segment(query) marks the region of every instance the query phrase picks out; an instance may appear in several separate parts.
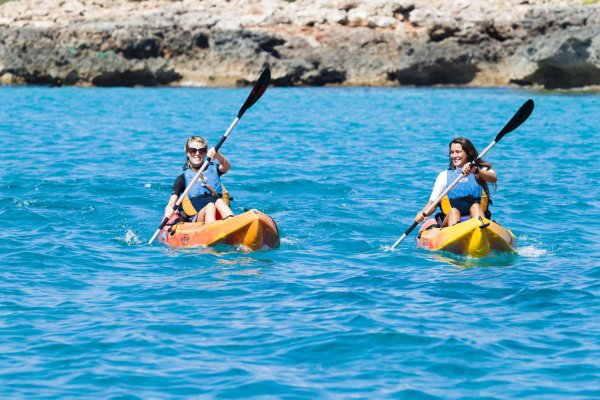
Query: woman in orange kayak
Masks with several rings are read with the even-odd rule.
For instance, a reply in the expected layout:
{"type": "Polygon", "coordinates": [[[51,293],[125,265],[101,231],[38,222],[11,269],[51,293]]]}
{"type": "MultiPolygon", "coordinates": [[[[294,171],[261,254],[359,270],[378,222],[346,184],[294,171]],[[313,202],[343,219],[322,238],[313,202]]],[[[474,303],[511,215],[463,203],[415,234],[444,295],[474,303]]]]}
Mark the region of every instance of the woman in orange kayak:
{"type": "Polygon", "coordinates": [[[422,211],[417,213],[415,221],[420,222],[433,213],[434,209],[426,216],[424,211],[432,205],[443,192],[459,175],[463,175],[462,179],[452,188],[439,204],[443,214],[443,227],[450,226],[469,218],[485,217],[488,203],[491,204],[489,193],[488,183],[496,183],[497,178],[491,164],[483,160],[479,161],[476,166],[471,167],[470,162],[477,159],[478,153],[474,146],[469,139],[460,137],[451,141],[449,145],[449,152],[450,162],[448,170],[441,172],[437,178],[429,201],[422,211]]]}
{"type": "Polygon", "coordinates": [[[165,217],[170,218],[173,213],[173,208],[179,197],[183,193],[205,161],[207,155],[209,163],[207,167],[203,172],[203,176],[194,185],[181,204],[179,211],[183,217],[198,222],[215,222],[217,211],[223,219],[234,216],[228,204],[222,199],[223,193],[223,188],[220,177],[230,169],[231,165],[227,158],[213,148],[207,151],[208,145],[206,140],[200,136],[192,136],[186,141],[185,150],[187,160],[183,167],[183,173],[177,177],[174,183],[172,192],[165,210],[165,217]]]}

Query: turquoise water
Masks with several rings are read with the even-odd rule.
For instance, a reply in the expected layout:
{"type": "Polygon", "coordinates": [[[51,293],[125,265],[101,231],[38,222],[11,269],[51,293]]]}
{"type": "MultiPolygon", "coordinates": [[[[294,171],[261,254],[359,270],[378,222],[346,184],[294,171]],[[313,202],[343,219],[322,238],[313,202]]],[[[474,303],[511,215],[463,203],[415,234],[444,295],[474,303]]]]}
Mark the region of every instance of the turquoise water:
{"type": "Polygon", "coordinates": [[[500,89],[271,89],[247,112],[221,149],[234,165],[224,180],[234,199],[234,212],[256,207],[274,218],[281,229],[282,245],[278,250],[248,253],[229,248],[179,250],[146,243],[158,225],[173,182],[184,160],[183,143],[190,134],[204,134],[214,146],[234,118],[250,89],[104,89],[0,87],[1,216],[4,227],[0,234],[0,396],[18,398],[248,398],[591,398],[600,396],[600,377],[599,158],[600,94],[567,95],[500,89]],[[526,99],[533,98],[537,108],[523,126],[500,141],[485,158],[493,163],[499,178],[493,217],[517,235],[520,254],[475,260],[416,250],[414,233],[394,251],[389,250],[427,200],[437,173],[447,166],[447,144],[456,134],[470,137],[480,151],[485,148],[526,99]]]}

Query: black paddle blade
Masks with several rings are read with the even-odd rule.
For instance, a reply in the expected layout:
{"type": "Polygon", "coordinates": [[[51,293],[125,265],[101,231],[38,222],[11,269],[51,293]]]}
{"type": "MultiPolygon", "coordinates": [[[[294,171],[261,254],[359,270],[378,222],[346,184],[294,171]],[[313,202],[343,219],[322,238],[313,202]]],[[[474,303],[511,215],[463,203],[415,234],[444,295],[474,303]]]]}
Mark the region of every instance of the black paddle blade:
{"type": "Polygon", "coordinates": [[[496,144],[504,135],[511,132],[520,126],[524,122],[526,121],[531,114],[534,108],[534,103],[532,99],[526,101],[512,118],[505,126],[496,137],[495,140],[496,144]]]}
{"type": "Polygon", "coordinates": [[[266,90],[270,82],[271,77],[270,68],[266,67],[258,79],[254,86],[252,91],[243,105],[240,110],[237,117],[241,118],[243,114],[259,100],[266,90]]]}

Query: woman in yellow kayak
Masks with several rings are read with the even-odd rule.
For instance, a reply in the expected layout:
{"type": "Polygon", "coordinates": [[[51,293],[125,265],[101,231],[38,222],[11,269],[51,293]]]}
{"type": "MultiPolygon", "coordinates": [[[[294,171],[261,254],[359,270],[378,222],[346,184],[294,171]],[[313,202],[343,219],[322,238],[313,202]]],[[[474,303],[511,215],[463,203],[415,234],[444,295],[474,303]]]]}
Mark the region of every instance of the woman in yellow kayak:
{"type": "Polygon", "coordinates": [[[220,177],[230,169],[231,165],[227,158],[213,148],[207,151],[208,145],[207,141],[200,136],[192,136],[186,141],[185,150],[187,160],[183,167],[183,173],[177,177],[174,183],[172,192],[165,210],[165,217],[170,218],[173,213],[173,207],[180,196],[191,182],[207,156],[209,161],[207,168],[203,172],[203,177],[196,182],[182,203],[179,211],[184,218],[206,223],[215,222],[217,210],[223,219],[234,216],[228,204],[222,199],[223,193],[223,188],[220,177]]]}
{"type": "MultiPolygon", "coordinates": [[[[440,203],[440,207],[444,215],[442,226],[445,227],[454,225],[470,217],[472,218],[485,217],[488,203],[491,204],[489,193],[488,183],[495,183],[497,179],[491,164],[483,160],[479,161],[477,166],[471,168],[470,162],[477,159],[478,153],[474,146],[469,139],[460,137],[450,141],[449,149],[450,164],[448,170],[441,172],[437,178],[429,201],[422,211],[417,213],[414,221],[421,222],[426,218],[425,211],[432,203],[436,201],[445,189],[460,175],[464,176],[457,185],[452,188],[440,203]]],[[[435,210],[434,208],[427,216],[431,215],[435,210]]]]}

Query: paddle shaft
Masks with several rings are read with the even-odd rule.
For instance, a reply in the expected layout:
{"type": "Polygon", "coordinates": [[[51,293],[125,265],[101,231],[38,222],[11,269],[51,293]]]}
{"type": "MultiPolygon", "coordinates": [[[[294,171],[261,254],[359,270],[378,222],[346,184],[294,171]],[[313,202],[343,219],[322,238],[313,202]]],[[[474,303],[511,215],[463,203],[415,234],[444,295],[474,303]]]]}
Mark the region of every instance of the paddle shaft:
{"type": "MultiPolygon", "coordinates": [[[[513,131],[529,118],[534,108],[534,101],[530,99],[524,103],[511,119],[497,135],[493,141],[478,155],[476,159],[470,162],[471,166],[475,166],[491,148],[507,134],[513,131]]],[[[436,201],[429,205],[423,214],[426,218],[431,213],[447,193],[462,179],[463,175],[460,175],[453,181],[451,185],[446,188],[436,201]]],[[[413,223],[397,241],[392,245],[391,249],[395,249],[414,229],[419,223],[416,219],[413,223]]]]}

